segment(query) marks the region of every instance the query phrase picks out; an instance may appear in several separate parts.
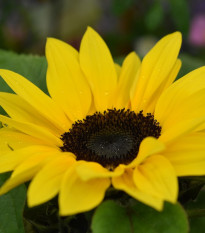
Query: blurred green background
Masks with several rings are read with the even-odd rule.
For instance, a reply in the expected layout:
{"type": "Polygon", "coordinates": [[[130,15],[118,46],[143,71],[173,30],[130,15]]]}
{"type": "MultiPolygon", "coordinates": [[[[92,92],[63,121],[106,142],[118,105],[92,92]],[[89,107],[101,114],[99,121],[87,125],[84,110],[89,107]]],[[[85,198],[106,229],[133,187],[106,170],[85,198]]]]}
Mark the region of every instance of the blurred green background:
{"type": "Polygon", "coordinates": [[[7,0],[0,0],[0,49],[12,50],[21,53],[44,54],[44,50],[46,37],[53,37],[61,39],[73,45],[74,47],[79,48],[80,40],[88,25],[90,25],[100,33],[107,43],[111,50],[114,57],[124,56],[134,49],[142,57],[153,45],[158,39],[167,34],[177,30],[181,31],[183,35],[183,44],[182,51],[198,58],[205,59],[205,0],[104,0],[7,0]]]}

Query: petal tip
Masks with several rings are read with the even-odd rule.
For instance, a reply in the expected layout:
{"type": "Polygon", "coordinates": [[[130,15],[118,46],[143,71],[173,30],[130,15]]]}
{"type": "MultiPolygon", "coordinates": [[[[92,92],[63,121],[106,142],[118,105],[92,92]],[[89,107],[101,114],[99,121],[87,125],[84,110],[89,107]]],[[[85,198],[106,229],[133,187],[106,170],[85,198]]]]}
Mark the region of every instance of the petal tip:
{"type": "Polygon", "coordinates": [[[174,41],[175,40],[179,42],[182,43],[182,33],[178,31],[175,32],[171,34],[174,41]]]}
{"type": "Polygon", "coordinates": [[[101,37],[98,32],[91,27],[89,26],[87,26],[87,28],[85,32],[83,37],[91,35],[89,36],[93,37],[97,37],[95,36],[100,37],[101,37]]]}
{"type": "Polygon", "coordinates": [[[52,37],[47,37],[46,40],[46,48],[47,50],[49,46],[50,47],[58,40],[52,37]]]}
{"type": "Polygon", "coordinates": [[[86,32],[96,32],[91,26],[87,26],[86,32]]]}

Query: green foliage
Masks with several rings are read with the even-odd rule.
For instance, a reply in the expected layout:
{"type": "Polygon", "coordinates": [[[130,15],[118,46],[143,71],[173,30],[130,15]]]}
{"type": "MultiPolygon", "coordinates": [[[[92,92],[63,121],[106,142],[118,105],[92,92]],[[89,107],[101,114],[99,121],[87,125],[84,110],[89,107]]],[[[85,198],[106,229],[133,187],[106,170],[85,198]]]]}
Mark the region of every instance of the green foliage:
{"type": "Polygon", "coordinates": [[[189,13],[188,4],[186,0],[169,0],[171,9],[170,8],[171,17],[172,15],[172,20],[174,21],[177,28],[180,31],[184,34],[187,35],[189,30],[189,13]]]}
{"type": "MultiPolygon", "coordinates": [[[[26,190],[24,185],[22,185],[14,189],[8,193],[0,197],[0,209],[1,207],[0,216],[0,233],[24,233],[23,219],[22,214],[23,216],[23,210],[25,202],[26,194],[26,190]]],[[[8,178],[8,174],[1,174],[0,177],[0,185],[8,178]]]]}
{"type": "Polygon", "coordinates": [[[178,57],[180,58],[182,62],[182,66],[178,75],[178,78],[180,78],[185,75],[194,70],[202,66],[204,66],[204,61],[198,58],[196,58],[186,54],[182,54],[178,57]]]}
{"type": "Polygon", "coordinates": [[[146,206],[139,202],[133,201],[133,205],[128,206],[124,207],[112,201],[106,201],[99,206],[96,211],[94,215],[92,223],[92,227],[93,233],[111,233],[115,232],[122,233],[126,232],[129,233],[148,233],[146,232],[153,233],[188,233],[188,222],[184,211],[179,204],[173,205],[169,203],[165,203],[164,211],[159,212],[150,207],[146,206]]]}
{"type": "Polygon", "coordinates": [[[145,17],[145,24],[148,30],[153,31],[157,29],[162,22],[163,20],[164,14],[162,6],[160,2],[161,1],[156,1],[151,7],[145,17]]]}
{"type": "Polygon", "coordinates": [[[190,225],[190,233],[204,233],[205,225],[205,189],[203,189],[199,194],[195,201],[189,201],[191,202],[187,203],[186,208],[188,213],[190,225]]]}
{"type": "MultiPolygon", "coordinates": [[[[18,73],[25,77],[45,92],[47,93],[46,83],[45,81],[47,65],[45,57],[42,57],[30,55],[19,55],[15,53],[2,50],[0,50],[0,69],[8,69],[10,70],[18,73]]],[[[3,92],[13,92],[8,85],[4,82],[2,78],[0,78],[0,91],[3,92]]],[[[5,114],[4,110],[0,107],[0,114],[5,114]]]]}
{"type": "MultiPolygon", "coordinates": [[[[36,56],[32,55],[19,55],[15,53],[2,50],[0,50],[0,69],[8,69],[10,70],[18,73],[25,77],[39,87],[45,92],[47,92],[46,84],[45,80],[46,72],[47,65],[45,57],[36,56]]],[[[8,92],[12,92],[11,90],[5,82],[1,79],[0,80],[0,91],[8,92]]]]}
{"type": "Polygon", "coordinates": [[[112,9],[113,13],[117,14],[115,15],[120,15],[122,14],[132,6],[134,2],[134,0],[113,0],[112,5],[112,9]]]}

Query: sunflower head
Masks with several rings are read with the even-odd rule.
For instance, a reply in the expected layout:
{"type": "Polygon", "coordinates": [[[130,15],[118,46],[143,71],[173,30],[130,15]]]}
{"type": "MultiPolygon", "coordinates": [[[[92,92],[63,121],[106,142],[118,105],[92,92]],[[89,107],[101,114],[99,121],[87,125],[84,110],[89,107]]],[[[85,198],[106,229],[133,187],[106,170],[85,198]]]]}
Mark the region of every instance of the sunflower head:
{"type": "Polygon", "coordinates": [[[181,35],[178,31],[161,39],[141,62],[135,51],[131,53],[124,59],[122,66],[115,64],[108,48],[102,38],[89,26],[83,37],[79,52],[69,45],[54,38],[48,38],[46,46],[46,56],[48,64],[46,79],[49,95],[45,94],[36,86],[20,75],[8,70],[0,70],[0,74],[5,81],[13,90],[16,94],[0,93],[0,103],[10,117],[0,116],[0,121],[6,125],[0,132],[1,141],[0,172],[14,171],[11,176],[0,189],[1,194],[26,181],[31,181],[28,190],[28,203],[30,207],[43,203],[58,195],[60,215],[70,215],[89,210],[95,207],[103,200],[106,190],[111,186],[118,190],[122,190],[134,198],[158,210],[162,210],[164,201],[176,202],[178,190],[177,176],[194,175],[205,175],[205,158],[204,147],[205,137],[204,133],[205,107],[200,101],[204,96],[205,83],[204,78],[205,68],[196,70],[174,83],[181,65],[178,55],[181,43],[181,35]]]}

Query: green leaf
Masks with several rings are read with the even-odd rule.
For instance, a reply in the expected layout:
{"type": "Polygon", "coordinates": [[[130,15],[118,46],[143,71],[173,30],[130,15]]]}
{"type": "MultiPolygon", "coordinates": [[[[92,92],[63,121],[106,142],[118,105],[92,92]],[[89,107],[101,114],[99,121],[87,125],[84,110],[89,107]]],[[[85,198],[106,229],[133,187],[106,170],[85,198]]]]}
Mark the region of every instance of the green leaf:
{"type": "Polygon", "coordinates": [[[159,212],[143,204],[136,201],[135,200],[133,204],[126,207],[121,206],[113,201],[109,200],[101,204],[97,209],[94,215],[92,222],[92,227],[93,233],[111,233],[115,232],[122,233],[126,232],[127,233],[184,233],[188,233],[188,222],[184,211],[179,204],[173,205],[169,203],[165,203],[164,211],[159,212]]]}
{"type": "Polygon", "coordinates": [[[161,3],[158,1],[157,0],[154,4],[149,10],[146,16],[145,17],[145,24],[148,29],[148,30],[152,31],[156,29],[157,29],[157,28],[161,23],[162,22],[163,22],[164,13],[161,3]]]}
{"type": "MultiPolygon", "coordinates": [[[[23,218],[23,210],[25,202],[26,194],[26,189],[24,185],[21,185],[8,193],[2,196],[0,196],[0,209],[1,207],[0,216],[0,233],[24,233],[23,218]]],[[[10,176],[7,174],[1,174],[0,177],[0,185],[10,176]]]]}
{"type": "MultiPolygon", "coordinates": [[[[16,72],[20,74],[29,80],[36,85],[42,90],[47,93],[46,80],[45,78],[46,76],[47,63],[45,57],[36,56],[30,55],[19,55],[15,53],[8,51],[0,50],[0,69],[8,69],[12,71],[16,72]]],[[[3,92],[9,92],[13,93],[13,92],[8,85],[4,82],[2,78],[0,78],[0,91],[3,92]]],[[[5,112],[0,106],[0,114],[5,114],[5,112]]]]}
{"type": "MultiPolygon", "coordinates": [[[[0,69],[8,69],[10,70],[18,73],[25,77],[39,87],[45,92],[47,92],[46,83],[46,78],[45,80],[46,75],[47,63],[45,57],[43,57],[32,55],[23,55],[25,54],[20,55],[9,51],[0,50],[0,69]]],[[[11,90],[5,82],[0,78],[0,91],[8,92],[12,92],[11,90]]]]}
{"type": "Polygon", "coordinates": [[[190,17],[189,13],[188,2],[185,0],[170,0],[171,11],[171,15],[173,20],[174,21],[177,28],[179,30],[184,34],[187,35],[189,30],[189,25],[190,17]]]}

